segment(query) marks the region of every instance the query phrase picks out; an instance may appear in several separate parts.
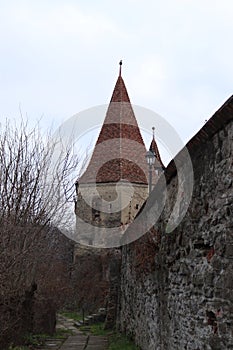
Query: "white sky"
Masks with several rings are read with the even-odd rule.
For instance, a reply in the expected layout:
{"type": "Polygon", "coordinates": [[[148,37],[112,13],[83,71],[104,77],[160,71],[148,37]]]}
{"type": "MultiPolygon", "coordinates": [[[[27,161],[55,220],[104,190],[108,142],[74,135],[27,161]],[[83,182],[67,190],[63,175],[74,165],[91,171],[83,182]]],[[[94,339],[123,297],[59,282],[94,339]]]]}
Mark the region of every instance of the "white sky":
{"type": "Polygon", "coordinates": [[[159,114],[169,122],[186,142],[195,134],[232,93],[233,61],[233,47],[232,43],[233,27],[232,15],[233,11],[233,0],[124,0],[112,1],[42,0],[38,1],[26,0],[0,0],[0,120],[17,118],[20,114],[19,110],[31,120],[38,120],[43,116],[42,122],[45,127],[52,125],[58,126],[69,117],[83,110],[94,106],[108,103],[118,75],[118,61],[123,58],[123,75],[132,103],[151,109],[159,114]]]}

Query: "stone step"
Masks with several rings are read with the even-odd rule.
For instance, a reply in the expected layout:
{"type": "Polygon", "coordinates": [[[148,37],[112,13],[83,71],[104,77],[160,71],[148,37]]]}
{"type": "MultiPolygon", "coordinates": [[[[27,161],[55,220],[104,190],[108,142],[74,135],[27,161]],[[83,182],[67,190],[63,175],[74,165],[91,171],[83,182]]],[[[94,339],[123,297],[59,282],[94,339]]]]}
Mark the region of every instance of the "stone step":
{"type": "Polygon", "coordinates": [[[40,350],[56,350],[60,349],[61,346],[64,341],[64,339],[58,339],[54,338],[56,339],[48,339],[46,340],[44,345],[42,346],[38,346],[37,349],[40,350]]]}
{"type": "MultiPolygon", "coordinates": [[[[85,347],[85,350],[107,350],[108,346],[108,341],[106,337],[100,336],[94,336],[90,334],[86,335],[78,329],[74,327],[74,321],[70,322],[70,320],[65,317],[57,317],[57,329],[65,329],[73,331],[71,336],[67,334],[67,338],[65,339],[48,338],[43,346],[36,349],[41,350],[83,350],[85,347]]],[[[84,327],[83,331],[90,333],[90,327],[83,325],[83,321],[77,321],[75,323],[84,327]]],[[[89,315],[86,319],[91,322],[93,318],[92,317],[93,315],[89,315]]],[[[98,314],[94,314],[94,317],[98,316],[98,314]]]]}
{"type": "Polygon", "coordinates": [[[82,332],[90,332],[91,330],[91,328],[87,326],[83,326],[82,328],[82,332]]]}
{"type": "Polygon", "coordinates": [[[98,322],[104,321],[105,317],[105,315],[103,314],[92,314],[88,316],[87,315],[84,319],[84,323],[83,320],[75,321],[73,321],[73,325],[78,328],[82,326],[91,324],[100,321],[98,322]]]}
{"type": "Polygon", "coordinates": [[[83,350],[85,345],[87,341],[87,337],[84,335],[79,334],[79,335],[74,336],[70,336],[62,345],[60,349],[61,350],[83,350]]]}

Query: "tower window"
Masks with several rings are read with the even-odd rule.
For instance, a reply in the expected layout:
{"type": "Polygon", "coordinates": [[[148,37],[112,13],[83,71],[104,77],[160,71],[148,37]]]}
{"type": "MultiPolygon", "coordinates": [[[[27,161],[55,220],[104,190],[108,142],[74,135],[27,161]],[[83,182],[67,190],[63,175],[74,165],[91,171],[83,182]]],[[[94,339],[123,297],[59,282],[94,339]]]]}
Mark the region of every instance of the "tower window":
{"type": "Polygon", "coordinates": [[[99,198],[94,198],[92,202],[92,220],[95,221],[99,221],[100,219],[100,215],[101,203],[101,199],[99,198]]]}

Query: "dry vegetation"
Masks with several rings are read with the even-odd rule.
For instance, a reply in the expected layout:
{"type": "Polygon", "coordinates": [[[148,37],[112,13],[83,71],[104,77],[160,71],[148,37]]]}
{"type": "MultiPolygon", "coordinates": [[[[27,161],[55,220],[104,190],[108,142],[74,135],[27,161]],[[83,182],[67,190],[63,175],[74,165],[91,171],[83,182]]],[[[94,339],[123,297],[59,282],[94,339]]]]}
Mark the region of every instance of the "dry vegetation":
{"type": "Polygon", "coordinates": [[[29,130],[27,126],[23,121],[19,127],[6,122],[4,126],[0,125],[0,329],[0,347],[3,348],[10,340],[19,338],[23,333],[32,331],[34,327],[43,327],[43,322],[37,317],[38,309],[42,313],[44,321],[52,330],[54,326],[54,313],[57,306],[63,302],[66,294],[70,292],[69,288],[69,265],[72,259],[72,243],[56,228],[63,225],[69,226],[70,218],[64,215],[66,207],[73,196],[73,179],[72,175],[78,164],[78,158],[74,156],[71,148],[61,149],[60,143],[47,136],[41,136],[39,126],[29,130]]]}

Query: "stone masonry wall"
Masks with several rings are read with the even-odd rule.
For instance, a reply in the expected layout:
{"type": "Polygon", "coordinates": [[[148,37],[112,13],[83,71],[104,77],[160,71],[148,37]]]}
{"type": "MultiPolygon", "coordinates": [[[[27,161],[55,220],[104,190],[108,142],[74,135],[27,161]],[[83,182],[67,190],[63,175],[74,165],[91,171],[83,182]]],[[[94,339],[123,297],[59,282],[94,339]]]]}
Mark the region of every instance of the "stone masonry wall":
{"type": "Polygon", "coordinates": [[[119,228],[122,235],[130,222],[132,222],[134,218],[148,196],[148,186],[141,184],[130,184],[122,182],[123,183],[103,183],[95,185],[91,184],[86,185],[82,184],[77,188],[77,199],[75,211],[76,213],[76,241],[84,245],[93,245],[99,247],[107,247],[117,246],[119,241],[119,228]]]}
{"type": "MultiPolygon", "coordinates": [[[[164,210],[158,222],[141,238],[135,242],[122,248],[121,290],[118,314],[118,327],[124,332],[133,337],[142,350],[216,350],[233,349],[233,224],[232,220],[233,210],[232,162],[233,124],[232,120],[233,102],[232,97],[187,145],[192,160],[194,173],[194,189],[192,199],[185,217],[179,226],[172,232],[166,233],[165,228],[177,195],[177,178],[172,162],[165,172],[167,179],[167,198],[164,210]]],[[[154,190],[148,200],[150,208],[159,204],[153,196],[154,190]]]]}

